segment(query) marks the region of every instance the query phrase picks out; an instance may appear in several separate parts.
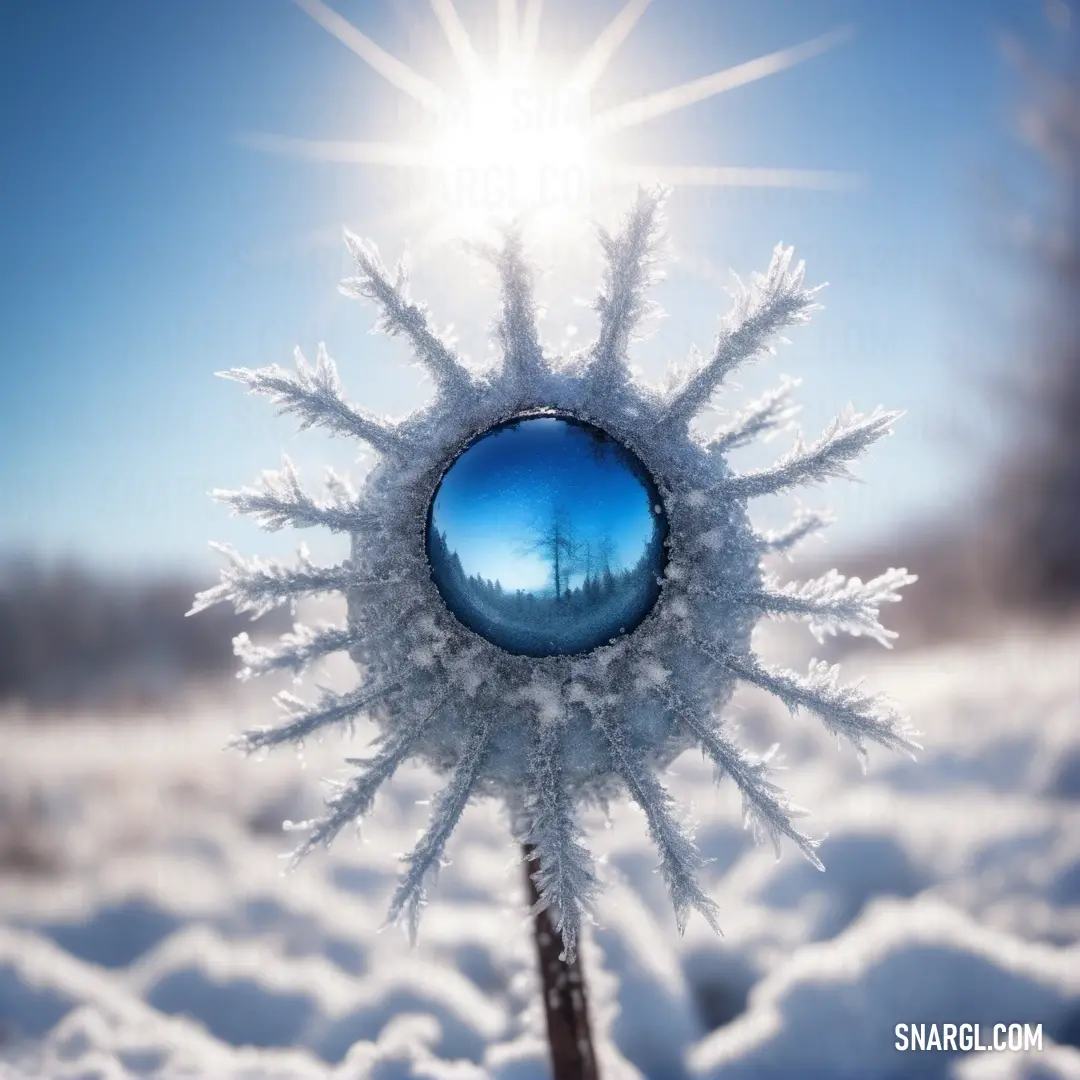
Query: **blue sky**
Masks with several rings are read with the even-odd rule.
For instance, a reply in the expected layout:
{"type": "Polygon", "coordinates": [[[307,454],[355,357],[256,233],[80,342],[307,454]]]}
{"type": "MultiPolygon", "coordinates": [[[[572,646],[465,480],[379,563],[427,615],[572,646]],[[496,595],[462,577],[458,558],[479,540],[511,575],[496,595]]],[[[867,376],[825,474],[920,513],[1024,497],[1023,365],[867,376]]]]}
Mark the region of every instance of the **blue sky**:
{"type": "MultiPolygon", "coordinates": [[[[602,443],[598,455],[584,428],[553,418],[537,418],[492,432],[469,447],[445,475],[435,498],[432,526],[445,535],[449,549],[459,555],[465,573],[500,582],[505,589],[535,591],[553,584],[553,551],[543,545],[542,537],[552,526],[554,514],[561,513],[583,559],[588,544],[599,572],[599,547],[606,538],[612,545],[608,566],[615,574],[636,564],[655,530],[650,494],[615,442],[602,443]]],[[[585,568],[580,567],[567,579],[572,587],[581,582],[585,568]]]]}
{"type": "MultiPolygon", "coordinates": [[[[240,137],[252,131],[319,139],[393,138],[402,117],[400,95],[288,0],[39,1],[0,5],[4,374],[0,408],[0,550],[74,556],[108,568],[213,567],[206,539],[230,540],[243,550],[284,554],[301,538],[326,551],[323,537],[265,536],[207,499],[208,489],[246,484],[286,452],[314,479],[324,463],[350,467],[355,449],[294,428],[212,373],[225,367],[288,363],[297,343],[311,356],[325,339],[352,399],[399,414],[427,394],[399,343],[368,336],[373,313],[335,291],[348,266],[338,236],[344,223],[395,257],[411,227],[394,221],[395,182],[384,172],[270,155],[247,148],[240,137]]],[[[803,421],[811,434],[847,401],[909,410],[897,430],[860,469],[867,486],[831,487],[805,501],[839,508],[834,544],[855,543],[945,507],[960,508],[982,465],[981,441],[995,426],[978,383],[1000,354],[1010,323],[1008,261],[988,238],[993,188],[1013,151],[1005,124],[1013,82],[995,46],[994,29],[1038,16],[1018,0],[755,0],[654,0],[597,88],[607,101],[638,97],[852,23],[852,41],[804,64],[634,129],[615,148],[630,160],[848,170],[865,178],[853,192],[727,189],[676,192],[669,213],[678,263],[657,295],[669,315],[636,356],[647,373],[709,341],[726,300],[714,271],[763,269],[777,240],[794,243],[813,281],[829,280],[824,313],[792,334],[794,345],[741,380],[747,392],[771,385],[782,372],[802,377],[803,421]]],[[[383,46],[434,79],[454,69],[429,8],[419,0],[338,0],[336,9],[383,46]]],[[[417,269],[415,287],[441,326],[453,321],[466,351],[482,352],[495,288],[462,271],[460,256],[444,251],[417,269]]],[[[547,0],[541,44],[581,51],[621,5],[547,0]]],[[[588,335],[591,316],[570,303],[588,292],[597,263],[580,260],[542,281],[549,330],[572,320],[588,335]]],[[[493,39],[494,0],[457,4],[482,51],[493,39]]]]}

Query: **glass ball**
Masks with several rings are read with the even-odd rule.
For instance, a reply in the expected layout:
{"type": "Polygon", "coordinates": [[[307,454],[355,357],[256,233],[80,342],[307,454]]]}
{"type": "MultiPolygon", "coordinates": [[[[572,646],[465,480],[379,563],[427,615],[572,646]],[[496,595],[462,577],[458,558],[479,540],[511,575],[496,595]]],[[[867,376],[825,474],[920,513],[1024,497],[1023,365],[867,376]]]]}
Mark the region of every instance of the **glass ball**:
{"type": "Polygon", "coordinates": [[[659,597],[668,523],[656,486],[642,463],[629,449],[596,426],[563,414],[528,415],[500,424],[474,439],[450,465],[435,492],[428,513],[426,545],[433,580],[450,612],[464,625],[509,653],[538,657],[584,653],[636,629],[659,597]]]}

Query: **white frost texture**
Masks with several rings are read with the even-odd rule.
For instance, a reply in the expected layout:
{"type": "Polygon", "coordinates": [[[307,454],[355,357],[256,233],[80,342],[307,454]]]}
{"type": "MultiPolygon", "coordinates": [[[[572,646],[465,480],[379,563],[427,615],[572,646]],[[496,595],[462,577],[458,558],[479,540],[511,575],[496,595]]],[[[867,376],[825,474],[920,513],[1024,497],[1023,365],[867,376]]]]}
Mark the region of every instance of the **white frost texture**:
{"type": "Polygon", "coordinates": [[[821,522],[805,515],[780,535],[760,535],[749,522],[747,500],[849,474],[848,464],[888,431],[896,413],[842,414],[812,443],[801,441],[771,468],[737,475],[727,462],[726,451],[789,422],[789,383],[734,418],[733,427],[707,440],[690,426],[735,368],[772,352],[786,327],[806,321],[818,304],[789,248],[777,247],[766,272],[738,289],[709,354],[659,389],[631,377],[627,355],[639,322],[653,310],[645,294],[660,272],[664,190],[641,191],[616,234],[599,233],[607,264],[596,306],[600,327],[594,343],[571,357],[551,356],[539,339],[531,273],[518,229],[507,229],[502,246],[478,249],[498,270],[503,304],[494,329],[503,360],[494,371],[478,372],[462,361],[410,295],[405,264],[388,273],[374,245],[345,233],[357,273],[341,289],[376,306],[379,330],[404,338],[436,386],[432,403],[395,423],[372,415],[345,401],[335,366],[321,346],[314,368],[299,355],[297,371],[240,369],[224,373],[311,425],[361,440],[380,456],[358,492],[335,477],[325,498],[306,493],[289,463],[254,487],[218,496],[269,529],[318,526],[351,536],[351,556],[338,567],[246,561],[234,553],[220,585],[198,596],[194,611],[223,600],[255,614],[311,594],[341,593],[349,600],[345,624],[316,630],[299,626],[274,649],[237,641],[246,674],[302,670],[329,653],[348,652],[362,674],[359,689],[305,703],[288,694],[282,725],[247,731],[238,742],[250,752],[305,740],[327,728],[370,717],[379,732],[372,751],[337,788],[296,854],[301,857],[368,814],[378,789],[408,759],[418,759],[448,779],[433,801],[429,826],[408,855],[389,913],[414,933],[428,887],[470,799],[492,795],[506,807],[513,835],[534,848],[540,904],[552,907],[568,953],[573,953],[597,892],[596,868],[580,823],[581,810],[627,793],[643,811],[680,931],[694,908],[716,927],[717,907],[698,881],[703,857],[658,775],[686,748],[699,746],[717,773],[738,787],[754,834],[792,842],[817,867],[816,842],[795,827],[797,811],[774,781],[768,757],[750,756],[717,718],[740,679],[772,693],[793,712],[806,711],[863,755],[869,742],[909,752],[915,747],[907,720],[884,698],[838,682],[836,669],[813,661],[805,675],[764,664],[751,650],[751,630],[762,615],[803,618],[817,634],[838,629],[889,641],[877,613],[912,576],[894,569],[865,584],[835,575],[783,589],[762,574],[762,557],[788,548],[821,522]],[[635,453],[654,479],[669,520],[667,562],[656,607],[634,632],[583,655],[539,658],[511,655],[466,628],[450,614],[432,580],[424,544],[429,505],[442,475],[471,439],[508,419],[551,412],[576,417],[604,430],[635,453]]]}

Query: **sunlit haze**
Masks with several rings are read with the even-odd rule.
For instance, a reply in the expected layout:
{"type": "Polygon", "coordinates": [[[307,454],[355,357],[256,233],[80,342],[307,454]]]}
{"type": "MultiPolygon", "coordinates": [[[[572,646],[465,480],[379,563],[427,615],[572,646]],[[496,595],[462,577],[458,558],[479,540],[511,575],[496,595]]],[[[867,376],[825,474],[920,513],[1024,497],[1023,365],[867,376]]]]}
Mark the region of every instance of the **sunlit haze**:
{"type": "Polygon", "coordinates": [[[464,80],[464,92],[455,95],[385,50],[323,0],[293,0],[298,6],[422,111],[421,134],[417,139],[330,143],[264,134],[248,135],[247,144],[258,149],[369,166],[418,169],[431,177],[408,217],[422,216],[428,222],[422,244],[458,237],[483,238],[498,224],[521,215],[537,234],[567,226],[578,233],[585,214],[641,182],[665,181],[698,186],[834,187],[850,183],[853,177],[837,171],[791,168],[673,165],[648,160],[630,164],[605,151],[604,143],[612,136],[809,60],[847,40],[851,30],[847,26],[704,76],[602,109],[594,108],[594,87],[648,7],[650,0],[627,0],[585,50],[577,56],[547,55],[538,48],[543,7],[539,0],[494,0],[489,12],[498,26],[496,55],[481,57],[452,0],[431,0],[431,8],[464,80]]]}
{"type": "MultiPolygon", "coordinates": [[[[649,381],[711,343],[733,269],[743,276],[764,268],[777,241],[793,244],[812,284],[828,281],[821,314],[718,404],[733,411],[786,374],[802,378],[800,422],[811,440],[847,402],[907,410],[895,433],[857,468],[866,485],[832,484],[806,501],[838,511],[828,553],[966,499],[978,462],[966,443],[972,423],[1002,439],[1009,433],[978,392],[1023,292],[985,239],[991,211],[982,196],[1017,156],[1007,125],[1015,86],[995,44],[998,27],[1039,22],[1039,7],[1022,0],[962,0],[937,6],[901,0],[653,0],[327,0],[186,0],[182,3],[40,1],[0,5],[0,131],[4,148],[3,281],[5,381],[0,401],[0,548],[127,568],[189,564],[213,572],[210,538],[288,559],[303,539],[318,559],[321,537],[263,533],[208,499],[210,489],[247,485],[284,450],[315,488],[326,464],[360,479],[354,448],[284,420],[212,374],[236,366],[290,365],[296,344],[310,357],[325,340],[349,400],[399,418],[431,393],[399,340],[369,335],[375,313],[335,289],[350,269],[341,229],[375,240],[388,264],[411,246],[415,296],[424,298],[440,331],[452,323],[460,352],[479,365],[499,362],[489,340],[498,284],[449,242],[521,209],[531,220],[544,345],[553,352],[590,343],[601,262],[591,219],[611,228],[639,180],[675,183],[668,211],[673,258],[653,295],[669,315],[628,351],[649,381]]],[[[784,434],[739,468],[763,465],[789,448],[784,434]]],[[[755,507],[779,526],[792,508],[755,507]]]]}

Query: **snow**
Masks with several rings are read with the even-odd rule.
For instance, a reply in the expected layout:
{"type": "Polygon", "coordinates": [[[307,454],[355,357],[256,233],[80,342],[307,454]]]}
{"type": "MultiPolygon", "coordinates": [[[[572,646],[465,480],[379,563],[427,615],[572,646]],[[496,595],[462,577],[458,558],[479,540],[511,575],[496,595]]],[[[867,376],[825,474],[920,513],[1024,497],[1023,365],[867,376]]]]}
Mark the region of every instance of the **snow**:
{"type": "MultiPolygon", "coordinates": [[[[1015,632],[979,644],[858,657],[844,671],[905,700],[924,735],[918,763],[879,751],[864,777],[854,754],[756,688],[739,690],[731,706],[744,744],[759,754],[781,740],[785,787],[812,812],[826,873],[817,872],[786,840],[780,862],[742,830],[738,793],[730,783],[714,788],[711,765],[693,750],[678,758],[664,782],[697,819],[704,891],[719,904],[722,940],[697,918],[679,938],[641,810],[624,800],[611,805],[612,828],[585,816],[603,887],[581,940],[604,1078],[944,1078],[951,1080],[1026,1080],[1080,1077],[1080,728],[1080,631],[1015,632]],[[1042,1023],[1044,1050],[1019,1053],[898,1052],[893,1046],[896,1023],[1042,1023]]],[[[304,769],[281,747],[258,763],[219,749],[237,729],[262,716],[265,686],[225,700],[208,697],[189,719],[148,715],[137,721],[90,717],[46,723],[17,715],[2,718],[0,913],[0,1076],[3,1080],[154,1077],[534,1079],[548,1075],[521,870],[506,815],[495,800],[474,801],[463,813],[414,949],[396,928],[379,933],[402,865],[397,853],[410,850],[441,778],[420,764],[403,767],[375,799],[371,825],[284,874],[282,820],[308,820],[321,806],[320,775],[342,775],[359,745],[336,736],[306,744],[304,769]]],[[[758,644],[766,659],[799,662],[802,640],[782,626],[758,644]]],[[[345,682],[347,662],[319,681],[345,682]]],[[[375,733],[361,720],[357,743],[375,733]]]]}

